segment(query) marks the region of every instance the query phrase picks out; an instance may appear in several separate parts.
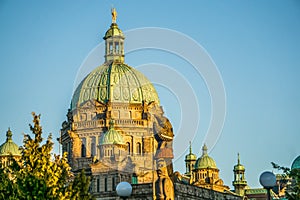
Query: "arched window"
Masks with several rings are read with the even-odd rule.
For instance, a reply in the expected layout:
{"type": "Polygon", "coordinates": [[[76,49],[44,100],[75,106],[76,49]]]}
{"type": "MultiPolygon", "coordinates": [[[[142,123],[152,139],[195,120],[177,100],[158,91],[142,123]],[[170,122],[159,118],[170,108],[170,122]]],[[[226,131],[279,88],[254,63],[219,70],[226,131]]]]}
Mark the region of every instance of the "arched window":
{"type": "Polygon", "coordinates": [[[116,52],[115,53],[119,54],[120,52],[119,51],[120,47],[119,49],[119,43],[117,42],[115,42],[115,50],[116,52]]]}
{"type": "Polygon", "coordinates": [[[93,135],[91,138],[91,156],[95,156],[96,154],[96,139],[93,135]]]}
{"type": "Polygon", "coordinates": [[[141,143],[138,142],[136,145],[137,154],[140,155],[141,155],[141,143]]]}
{"type": "Polygon", "coordinates": [[[109,191],[107,189],[107,178],[105,178],[104,181],[104,188],[105,192],[109,191]]]}
{"type": "Polygon", "coordinates": [[[71,146],[71,142],[68,142],[67,145],[68,158],[69,162],[71,159],[72,153],[71,155],[72,151],[71,153],[72,149],[71,146]]]}
{"type": "Polygon", "coordinates": [[[127,146],[127,150],[129,156],[131,154],[131,150],[130,143],[128,142],[126,144],[127,146]]]}
{"type": "Polygon", "coordinates": [[[82,138],[81,152],[81,157],[86,157],[86,138],[82,138]]]}
{"type": "Polygon", "coordinates": [[[115,187],[115,177],[112,177],[112,189],[114,192],[116,188],[115,187]]]}
{"type": "Polygon", "coordinates": [[[109,46],[109,53],[112,54],[113,52],[113,45],[110,41],[109,46]]]}
{"type": "Polygon", "coordinates": [[[100,192],[100,175],[97,179],[96,190],[98,192],[100,192]]]}

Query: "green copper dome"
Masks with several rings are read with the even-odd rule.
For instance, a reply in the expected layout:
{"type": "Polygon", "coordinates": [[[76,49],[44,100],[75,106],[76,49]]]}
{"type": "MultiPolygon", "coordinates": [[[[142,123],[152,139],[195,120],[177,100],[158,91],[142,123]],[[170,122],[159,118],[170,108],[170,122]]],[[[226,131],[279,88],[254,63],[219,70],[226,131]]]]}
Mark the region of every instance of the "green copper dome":
{"type": "Polygon", "coordinates": [[[8,155],[17,156],[21,156],[21,151],[19,150],[19,146],[12,141],[12,133],[10,129],[9,128],[6,135],[7,137],[6,142],[1,145],[0,148],[0,156],[10,156],[8,155]]]}
{"type": "Polygon", "coordinates": [[[291,168],[292,169],[300,169],[300,156],[298,156],[293,162],[291,168]]]}
{"type": "Polygon", "coordinates": [[[199,158],[197,160],[195,165],[195,169],[205,169],[210,168],[217,169],[216,163],[215,163],[214,159],[209,156],[208,156],[207,152],[207,148],[205,144],[204,143],[203,149],[202,147],[203,152],[202,156],[199,158]]]}
{"type": "Polygon", "coordinates": [[[114,124],[112,120],[110,123],[110,125],[109,129],[106,133],[105,132],[102,136],[100,140],[100,145],[109,145],[114,144],[125,145],[124,140],[122,136],[119,132],[114,129],[114,124]]]}
{"type": "Polygon", "coordinates": [[[112,23],[110,27],[106,32],[105,36],[103,37],[105,41],[105,63],[95,69],[88,75],[87,75],[74,92],[71,104],[71,109],[75,109],[77,106],[81,106],[85,102],[91,100],[96,100],[101,103],[105,104],[109,102],[122,103],[149,103],[154,101],[159,105],[159,99],[156,91],[154,87],[148,79],[143,74],[124,63],[124,35],[116,23],[117,14],[115,9],[112,9],[112,23]]]}
{"type": "Polygon", "coordinates": [[[154,87],[151,83],[143,74],[129,66],[123,63],[118,62],[114,62],[110,63],[106,63],[92,71],[80,84],[75,91],[72,99],[71,106],[72,110],[86,101],[91,100],[96,100],[100,102],[106,104],[109,100],[110,102],[133,103],[140,103],[144,102],[149,103],[153,101],[157,102],[159,105],[159,99],[156,91],[154,87]]]}

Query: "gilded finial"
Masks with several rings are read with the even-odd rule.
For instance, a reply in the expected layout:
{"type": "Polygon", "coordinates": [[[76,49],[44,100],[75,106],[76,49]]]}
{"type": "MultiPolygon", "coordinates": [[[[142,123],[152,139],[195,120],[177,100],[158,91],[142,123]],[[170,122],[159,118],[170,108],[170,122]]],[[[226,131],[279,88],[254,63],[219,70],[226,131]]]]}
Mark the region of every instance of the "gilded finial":
{"type": "Polygon", "coordinates": [[[238,164],[240,164],[240,154],[238,152],[238,164]]]}
{"type": "Polygon", "coordinates": [[[205,143],[202,148],[203,154],[203,155],[207,154],[207,151],[208,149],[205,143]]]}
{"type": "Polygon", "coordinates": [[[116,23],[117,15],[116,9],[114,8],[111,9],[112,19],[112,23],[116,23]]]}
{"type": "Polygon", "coordinates": [[[12,139],[12,133],[10,129],[10,128],[9,126],[7,133],[6,132],[7,140],[7,141],[12,139]]]}
{"type": "Polygon", "coordinates": [[[192,148],[191,141],[189,141],[189,153],[192,154],[192,148]]]}
{"type": "Polygon", "coordinates": [[[109,129],[113,129],[114,127],[114,120],[112,119],[110,119],[109,124],[109,129]]]}

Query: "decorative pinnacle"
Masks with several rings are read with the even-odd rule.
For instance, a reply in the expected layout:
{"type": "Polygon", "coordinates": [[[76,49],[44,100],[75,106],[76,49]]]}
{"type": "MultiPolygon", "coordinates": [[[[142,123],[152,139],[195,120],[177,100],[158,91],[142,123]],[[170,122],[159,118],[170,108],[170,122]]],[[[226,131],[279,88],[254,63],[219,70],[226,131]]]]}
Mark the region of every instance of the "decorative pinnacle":
{"type": "Polygon", "coordinates": [[[189,141],[189,153],[192,154],[192,148],[191,141],[189,141]]]}
{"type": "Polygon", "coordinates": [[[238,165],[240,165],[240,154],[238,152],[238,165]]]}
{"type": "Polygon", "coordinates": [[[114,120],[112,119],[110,119],[109,125],[109,129],[113,129],[114,127],[114,120]]]}
{"type": "Polygon", "coordinates": [[[207,153],[208,148],[207,147],[205,143],[202,148],[203,154],[204,155],[208,154],[207,153]]]}
{"type": "Polygon", "coordinates": [[[7,138],[7,141],[12,140],[12,133],[9,127],[8,130],[6,134],[7,138]]]}
{"type": "Polygon", "coordinates": [[[114,8],[111,9],[112,19],[112,23],[116,23],[117,15],[116,9],[114,8]]]}

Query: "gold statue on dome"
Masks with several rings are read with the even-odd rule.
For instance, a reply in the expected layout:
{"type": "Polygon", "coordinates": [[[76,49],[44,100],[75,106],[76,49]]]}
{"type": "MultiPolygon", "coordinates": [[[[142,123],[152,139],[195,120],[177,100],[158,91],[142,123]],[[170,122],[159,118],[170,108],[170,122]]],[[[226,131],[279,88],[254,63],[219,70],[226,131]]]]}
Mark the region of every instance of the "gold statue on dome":
{"type": "Polygon", "coordinates": [[[112,23],[116,23],[117,15],[116,9],[114,8],[111,9],[112,19],[112,23]]]}

